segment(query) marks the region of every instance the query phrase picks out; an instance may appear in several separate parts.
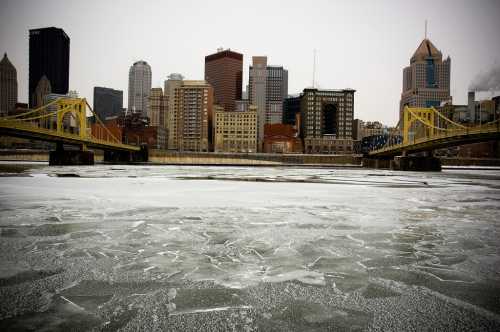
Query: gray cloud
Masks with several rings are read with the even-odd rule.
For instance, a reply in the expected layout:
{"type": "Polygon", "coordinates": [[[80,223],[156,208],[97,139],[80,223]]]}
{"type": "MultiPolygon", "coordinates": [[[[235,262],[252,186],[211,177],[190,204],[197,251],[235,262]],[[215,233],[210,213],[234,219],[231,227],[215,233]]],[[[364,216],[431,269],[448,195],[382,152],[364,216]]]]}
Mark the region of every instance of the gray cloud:
{"type": "Polygon", "coordinates": [[[488,71],[479,73],[469,85],[469,91],[500,91],[500,65],[497,65],[488,71]]]}

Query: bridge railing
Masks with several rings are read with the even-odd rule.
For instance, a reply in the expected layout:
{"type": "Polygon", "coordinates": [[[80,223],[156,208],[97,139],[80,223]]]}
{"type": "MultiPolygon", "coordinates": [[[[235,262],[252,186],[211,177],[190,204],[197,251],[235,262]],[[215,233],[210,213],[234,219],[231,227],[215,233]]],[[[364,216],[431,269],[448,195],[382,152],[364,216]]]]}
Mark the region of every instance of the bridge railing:
{"type": "Polygon", "coordinates": [[[55,140],[58,138],[70,140],[84,144],[90,144],[113,147],[135,151],[139,151],[140,147],[123,144],[121,140],[114,136],[95,113],[85,99],[73,98],[59,98],[41,107],[22,113],[4,117],[0,117],[0,127],[15,130],[37,134],[42,134],[55,140]],[[88,107],[96,120],[106,133],[105,139],[94,137],[88,125],[89,118],[87,118],[86,107],[88,107]],[[66,123],[68,118],[73,118],[78,125],[69,129],[66,123]]]}
{"type": "MultiPolygon", "coordinates": [[[[474,126],[467,126],[455,122],[449,119],[433,108],[425,109],[428,113],[423,113],[421,108],[414,109],[405,107],[406,116],[405,120],[408,120],[411,116],[413,121],[405,121],[405,125],[412,124],[408,129],[404,127],[400,129],[400,133],[407,139],[402,142],[394,144],[395,140],[388,139],[387,143],[384,147],[370,151],[370,155],[394,150],[400,150],[413,145],[454,137],[485,133],[500,132],[500,119],[487,123],[474,126]],[[435,118],[443,119],[443,123],[447,127],[441,127],[434,125],[440,122],[430,117],[429,114],[434,114],[435,118]],[[422,118],[419,114],[426,114],[426,119],[422,118]],[[419,111],[422,113],[417,113],[419,111]]],[[[398,122],[398,127],[401,125],[398,122]]]]}

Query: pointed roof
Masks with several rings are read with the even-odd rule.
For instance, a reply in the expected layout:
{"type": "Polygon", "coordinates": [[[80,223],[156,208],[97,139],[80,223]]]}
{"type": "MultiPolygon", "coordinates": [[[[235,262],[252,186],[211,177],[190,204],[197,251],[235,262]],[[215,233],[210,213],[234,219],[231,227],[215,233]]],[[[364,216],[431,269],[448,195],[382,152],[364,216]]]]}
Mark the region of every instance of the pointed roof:
{"type": "Polygon", "coordinates": [[[15,72],[16,72],[16,68],[14,66],[10,61],[7,56],[7,53],[4,53],[4,56],[0,62],[0,68],[2,68],[2,70],[9,70],[15,72]]]}
{"type": "Polygon", "coordinates": [[[410,61],[412,63],[416,61],[420,61],[424,60],[429,57],[442,59],[442,54],[429,39],[425,38],[420,44],[418,48],[417,48],[410,61]]]}

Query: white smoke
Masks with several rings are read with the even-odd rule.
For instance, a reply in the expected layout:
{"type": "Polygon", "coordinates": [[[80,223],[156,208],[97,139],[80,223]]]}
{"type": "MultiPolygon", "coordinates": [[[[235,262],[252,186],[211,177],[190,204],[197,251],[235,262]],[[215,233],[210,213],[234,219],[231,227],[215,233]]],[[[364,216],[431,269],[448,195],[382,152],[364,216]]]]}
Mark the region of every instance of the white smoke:
{"type": "Polygon", "coordinates": [[[478,74],[469,86],[469,91],[500,91],[500,65],[496,65],[496,67],[492,68],[489,72],[482,72],[478,74]]]}

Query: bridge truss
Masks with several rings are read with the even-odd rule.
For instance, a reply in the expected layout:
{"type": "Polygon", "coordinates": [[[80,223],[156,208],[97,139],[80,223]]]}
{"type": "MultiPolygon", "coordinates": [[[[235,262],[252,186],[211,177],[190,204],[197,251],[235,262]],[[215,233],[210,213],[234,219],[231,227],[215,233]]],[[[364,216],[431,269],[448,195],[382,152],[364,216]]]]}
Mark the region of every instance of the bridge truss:
{"type": "Polygon", "coordinates": [[[500,138],[500,119],[488,123],[472,126],[468,126],[456,122],[446,117],[433,107],[429,108],[423,108],[405,107],[403,114],[403,118],[398,124],[395,131],[391,133],[387,143],[381,148],[370,151],[368,155],[372,156],[389,157],[403,154],[427,151],[470,143],[481,142],[500,138]]]}
{"type": "Polygon", "coordinates": [[[129,151],[133,152],[142,150],[137,146],[123,144],[121,138],[115,137],[103,123],[99,117],[90,106],[85,98],[65,98],[56,99],[45,105],[34,109],[29,109],[25,112],[4,117],[0,117],[0,133],[7,135],[19,137],[80,146],[82,150],[92,147],[105,150],[112,150],[129,151]],[[87,112],[87,106],[97,123],[105,132],[104,138],[98,138],[92,135],[87,112]]]}

